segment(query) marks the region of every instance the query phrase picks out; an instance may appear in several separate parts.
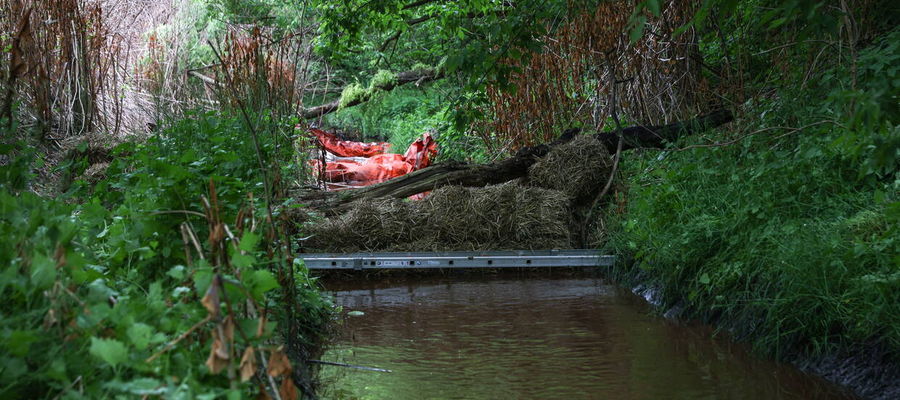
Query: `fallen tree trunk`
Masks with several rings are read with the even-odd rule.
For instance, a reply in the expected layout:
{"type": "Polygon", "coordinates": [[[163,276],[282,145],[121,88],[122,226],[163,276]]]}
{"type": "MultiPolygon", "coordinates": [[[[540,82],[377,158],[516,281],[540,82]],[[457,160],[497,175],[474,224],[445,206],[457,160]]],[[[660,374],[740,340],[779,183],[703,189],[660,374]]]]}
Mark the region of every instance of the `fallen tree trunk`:
{"type": "MultiPolygon", "coordinates": [[[[300,193],[297,199],[309,207],[333,215],[345,211],[348,204],[356,200],[386,197],[403,198],[444,186],[451,185],[478,187],[506,182],[526,175],[530,166],[549,152],[552,147],[572,140],[579,131],[572,129],[553,142],[523,149],[512,157],[492,164],[443,163],[430,167],[381,183],[357,189],[332,192],[318,190],[300,193]]],[[[644,127],[638,126],[623,128],[622,133],[624,150],[640,148],[663,148],[665,144],[683,136],[703,131],[725,124],[734,118],[728,110],[718,110],[694,119],[661,126],[644,127]]],[[[592,136],[603,143],[611,152],[615,152],[618,142],[618,133],[613,131],[596,134],[592,136]]]]}
{"type": "MultiPolygon", "coordinates": [[[[720,126],[733,120],[733,116],[729,110],[718,110],[687,121],[681,121],[666,125],[646,127],[642,126],[627,127],[622,129],[623,145],[623,151],[639,148],[664,148],[667,143],[673,142],[680,137],[700,132],[720,126]]],[[[596,138],[604,144],[611,154],[616,152],[618,137],[616,131],[608,131],[595,134],[596,138]]]]}
{"type": "MultiPolygon", "coordinates": [[[[389,91],[399,86],[409,83],[415,82],[419,84],[439,79],[443,77],[443,72],[431,69],[424,70],[414,70],[402,72],[397,74],[394,80],[380,85],[376,85],[375,88],[382,91],[389,91]]],[[[340,108],[340,98],[331,102],[317,106],[304,109],[300,112],[301,118],[306,119],[317,118],[336,111],[340,108]]],[[[368,96],[364,96],[350,101],[343,107],[351,107],[362,103],[368,100],[368,96]]]]}

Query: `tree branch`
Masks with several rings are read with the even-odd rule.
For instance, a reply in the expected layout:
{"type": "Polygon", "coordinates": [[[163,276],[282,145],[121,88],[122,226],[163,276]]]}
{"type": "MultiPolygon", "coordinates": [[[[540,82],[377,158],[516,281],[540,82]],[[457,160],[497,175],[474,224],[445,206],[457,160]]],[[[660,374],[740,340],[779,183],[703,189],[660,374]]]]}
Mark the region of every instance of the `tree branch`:
{"type": "Polygon", "coordinates": [[[403,6],[401,10],[406,10],[414,8],[431,3],[436,1],[438,0],[420,0],[403,6]]]}
{"type": "MultiPolygon", "coordinates": [[[[415,82],[418,84],[433,81],[444,77],[444,72],[431,69],[425,70],[414,70],[398,73],[393,81],[375,86],[375,88],[384,91],[390,91],[397,87],[408,83],[415,82]]],[[[306,119],[317,118],[336,111],[340,108],[340,98],[331,102],[317,106],[303,109],[300,114],[301,118],[306,119]]],[[[354,99],[346,104],[345,107],[349,107],[357,105],[369,100],[369,95],[363,97],[354,99]]]]}
{"type": "MultiPolygon", "coordinates": [[[[485,164],[443,163],[416,171],[388,181],[360,188],[334,192],[320,191],[301,192],[296,197],[303,203],[310,207],[333,215],[345,211],[350,203],[356,200],[386,197],[403,198],[448,185],[478,187],[506,182],[518,178],[526,176],[529,167],[550,151],[552,147],[572,140],[580,130],[574,129],[568,131],[552,143],[525,148],[512,157],[495,163],[485,164]]],[[[639,148],[663,148],[669,142],[683,136],[714,128],[734,119],[730,111],[720,110],[690,120],[661,126],[643,127],[629,127],[621,130],[623,139],[623,150],[639,148]]],[[[592,135],[609,149],[611,153],[617,151],[619,140],[616,130],[592,135]]]]}

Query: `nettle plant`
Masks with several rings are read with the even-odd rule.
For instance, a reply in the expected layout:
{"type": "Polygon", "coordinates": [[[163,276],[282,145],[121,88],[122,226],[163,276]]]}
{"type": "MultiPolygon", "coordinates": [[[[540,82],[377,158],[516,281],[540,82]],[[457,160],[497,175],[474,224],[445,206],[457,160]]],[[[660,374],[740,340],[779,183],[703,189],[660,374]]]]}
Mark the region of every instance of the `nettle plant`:
{"type": "MultiPolygon", "coordinates": [[[[313,327],[327,318],[329,305],[320,297],[301,265],[288,262],[291,256],[278,250],[278,238],[260,195],[264,186],[245,131],[234,120],[203,114],[179,123],[142,145],[123,145],[117,152],[105,179],[92,189],[79,180],[64,200],[81,200],[79,205],[41,198],[29,192],[16,193],[5,178],[0,185],[0,231],[5,239],[0,244],[0,336],[0,397],[34,398],[60,395],[64,398],[130,397],[136,395],[162,395],[175,398],[234,397],[256,393],[278,393],[284,399],[298,398],[295,374],[281,325],[292,306],[304,308],[294,319],[313,327]]],[[[307,341],[315,340],[310,333],[291,331],[307,341]]],[[[262,151],[275,154],[276,148],[264,143],[262,151]]]]}
{"type": "Polygon", "coordinates": [[[0,391],[10,396],[37,397],[59,392],[75,398],[122,394],[215,395],[256,386],[238,385],[260,374],[259,382],[268,383],[267,375],[283,381],[276,390],[286,393],[297,392],[289,376],[291,366],[280,347],[271,343],[274,327],[265,314],[270,305],[264,295],[280,285],[271,271],[259,267],[255,255],[260,239],[248,218],[233,228],[219,220],[219,209],[213,186],[204,215],[212,233],[203,247],[194,230],[186,222],[179,233],[187,238],[184,249],[187,265],[172,265],[161,278],[142,283],[138,260],[151,258],[159,243],[133,249],[123,262],[115,262],[116,256],[103,251],[116,247],[109,235],[124,218],[112,215],[94,202],[81,208],[43,200],[29,193],[16,197],[6,193],[0,194],[3,240],[3,279],[0,288],[4,298],[0,331],[4,351],[1,357],[0,391]]]}

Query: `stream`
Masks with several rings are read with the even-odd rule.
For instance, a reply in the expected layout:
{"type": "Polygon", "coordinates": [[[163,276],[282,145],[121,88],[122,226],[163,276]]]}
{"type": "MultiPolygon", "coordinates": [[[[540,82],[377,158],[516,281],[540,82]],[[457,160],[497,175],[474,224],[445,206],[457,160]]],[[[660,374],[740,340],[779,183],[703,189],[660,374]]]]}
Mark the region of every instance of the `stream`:
{"type": "Polygon", "coordinates": [[[716,336],[708,326],[671,321],[656,315],[645,300],[602,279],[585,274],[576,275],[545,272],[480,275],[372,278],[352,281],[325,280],[325,287],[343,308],[340,334],[321,360],[392,370],[388,373],[326,365],[321,367],[322,398],[334,399],[849,399],[854,398],[839,388],[787,365],[765,360],[749,353],[745,345],[734,343],[723,335],[716,336]]]}

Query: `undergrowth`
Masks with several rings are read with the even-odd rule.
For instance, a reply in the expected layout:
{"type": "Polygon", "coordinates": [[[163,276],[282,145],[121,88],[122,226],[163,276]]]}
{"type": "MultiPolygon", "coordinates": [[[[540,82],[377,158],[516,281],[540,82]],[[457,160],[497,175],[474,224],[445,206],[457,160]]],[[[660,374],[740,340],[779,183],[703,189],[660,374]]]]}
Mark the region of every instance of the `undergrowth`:
{"type": "MultiPolygon", "coordinates": [[[[362,137],[368,139],[382,139],[391,143],[393,151],[401,153],[424,132],[429,131],[436,133],[436,139],[439,144],[439,159],[449,159],[463,161],[483,161],[487,159],[486,149],[481,141],[455,129],[449,121],[450,111],[442,94],[442,83],[437,83],[432,87],[425,89],[399,88],[387,93],[380,94],[364,104],[351,108],[344,109],[325,118],[326,125],[339,127],[346,130],[359,132],[362,137]]],[[[373,82],[390,77],[386,75],[379,79],[373,78],[373,82]]]]}
{"type": "MultiPolygon", "coordinates": [[[[332,309],[302,265],[276,251],[278,239],[268,222],[263,181],[250,135],[238,119],[202,112],[177,122],[145,143],[120,145],[104,179],[94,186],[80,179],[62,199],[46,199],[21,189],[31,167],[28,161],[8,164],[0,188],[0,266],[0,298],[0,398],[97,398],[157,395],[174,398],[237,398],[262,390],[295,391],[290,372],[301,368],[290,347],[314,349],[332,309]],[[282,366],[286,352],[295,364],[273,374],[272,365],[282,366]],[[264,366],[268,359],[269,375],[283,383],[270,388],[264,366]]],[[[261,151],[266,160],[281,159],[289,153],[262,137],[261,151]]],[[[14,145],[3,148],[6,157],[28,157],[14,145]]],[[[286,177],[290,170],[273,170],[286,177]]]]}
{"type": "Polygon", "coordinates": [[[641,283],[659,287],[666,307],[683,306],[684,315],[716,323],[753,342],[758,350],[781,357],[789,353],[823,354],[865,345],[878,345],[900,361],[900,175],[896,174],[900,153],[900,133],[897,94],[900,87],[900,32],[895,30],[859,54],[855,81],[849,64],[834,67],[813,78],[808,86],[787,85],[771,96],[758,98],[745,106],[745,117],[735,123],[736,144],[717,146],[695,138],[681,142],[677,151],[651,151],[625,159],[629,203],[626,214],[610,217],[611,237],[609,248],[631,260],[618,266],[616,273],[625,278],[641,277],[641,283]]]}

